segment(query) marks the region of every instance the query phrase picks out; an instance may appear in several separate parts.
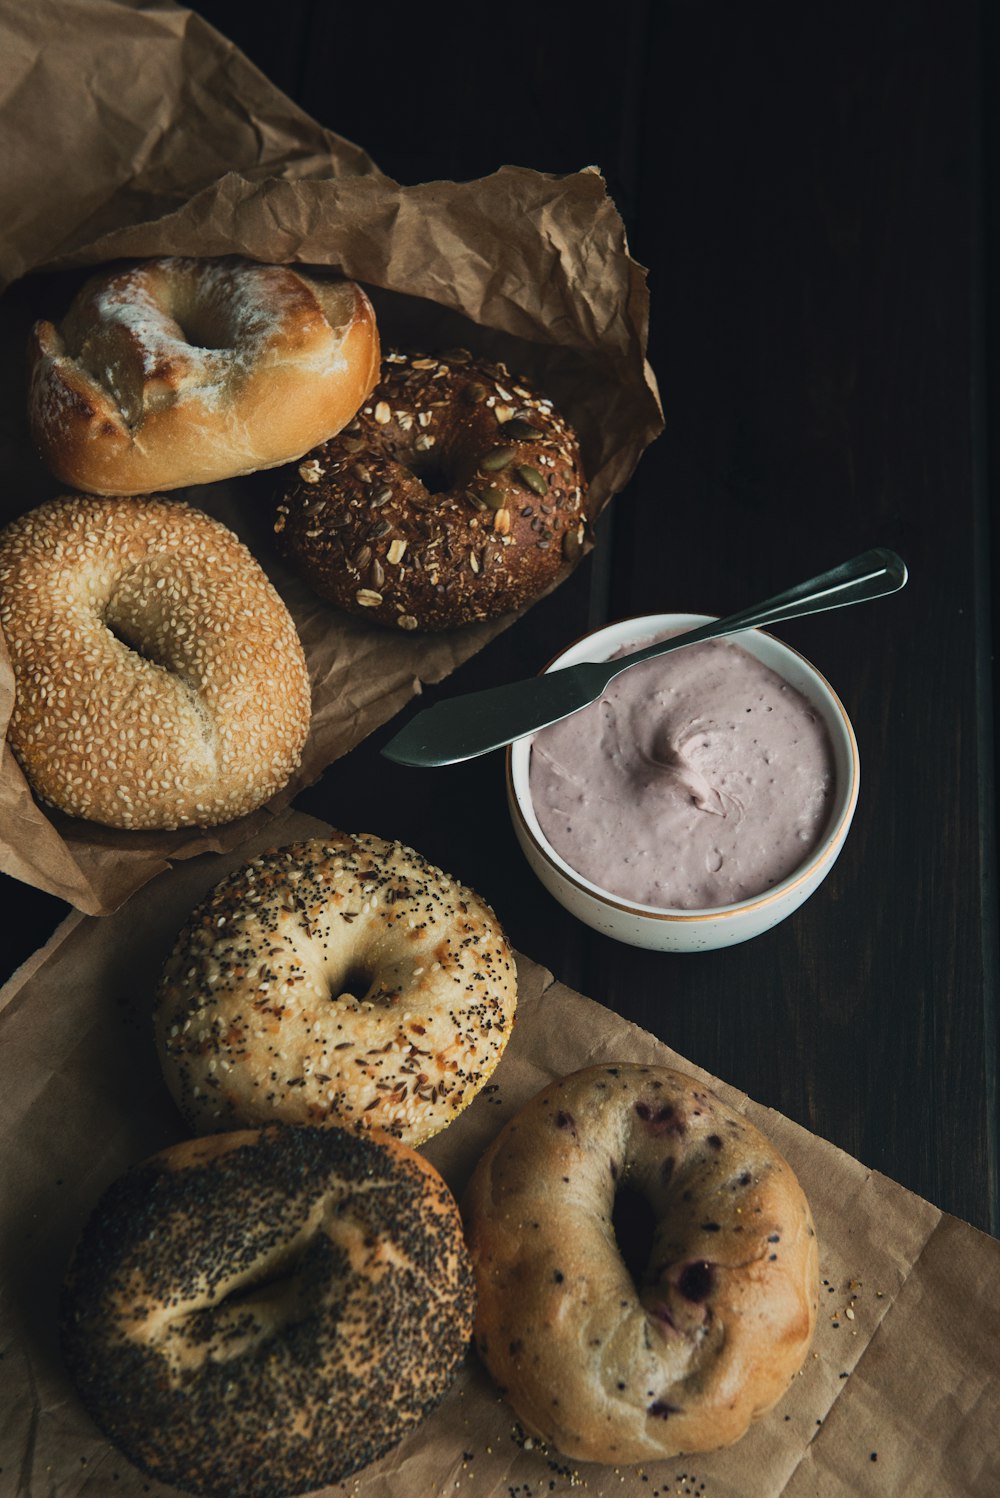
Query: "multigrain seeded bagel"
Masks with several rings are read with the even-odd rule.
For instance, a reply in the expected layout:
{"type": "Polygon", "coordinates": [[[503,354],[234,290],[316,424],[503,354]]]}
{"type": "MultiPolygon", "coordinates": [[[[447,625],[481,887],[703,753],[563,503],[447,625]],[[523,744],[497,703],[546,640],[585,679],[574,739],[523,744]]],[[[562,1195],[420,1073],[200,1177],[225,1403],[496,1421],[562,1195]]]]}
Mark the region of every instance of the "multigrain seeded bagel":
{"type": "Polygon", "coordinates": [[[380,1128],[415,1146],[443,1128],[471,1101],[491,1075],[508,1041],[517,1000],[513,956],[494,914],[475,894],[397,841],[332,832],[328,836],[265,853],[219,883],[181,931],[158,988],[155,1010],[156,1039],[164,1075],[178,1106],[194,1130],[206,1132],[273,1121],[380,1128]]]}
{"type": "Polygon", "coordinates": [[[40,456],[61,481],[80,489],[106,495],[137,494],[215,481],[288,462],[341,429],[371,389],[379,369],[379,345],[373,310],[363,291],[351,282],[307,276],[287,266],[264,265],[234,257],[210,260],[166,256],[95,276],[82,288],[61,324],[38,321],[29,339],[29,419],[40,456]]]}
{"type": "Polygon", "coordinates": [[[7,734],[12,748],[37,795],[68,814],[118,828],[167,828],[216,825],[252,811],[283,787],[298,764],[310,721],[310,687],[303,651],[287,608],[248,549],[223,524],[180,502],[150,496],[140,501],[71,496],[46,503],[11,523],[0,535],[0,619],[15,673],[15,703],[7,734]]]}
{"type": "Polygon", "coordinates": [[[478,1286],[476,1345],[524,1427],[572,1458],[607,1463],[632,1462],[708,1450],[732,1443],[780,1398],[804,1361],[814,1329],[818,1295],[817,1245],[809,1206],[788,1164],[758,1131],[696,1080],[670,1069],[621,1064],[588,1068],[549,1085],[514,1116],[478,1163],[462,1205],[478,1286]]]}
{"type": "Polygon", "coordinates": [[[576,436],[550,402],[501,365],[477,360],[462,349],[440,357],[392,352],[384,360],[380,382],[343,433],[307,455],[282,493],[274,526],[280,552],[317,593],[343,609],[407,631],[444,629],[509,612],[542,594],[581,554],[585,535],[584,484],[576,436]]]}
{"type": "Polygon", "coordinates": [[[417,1154],[393,1140],[360,1137],[345,1131],[275,1128],[185,1142],[135,1166],[106,1191],[83,1231],[64,1282],[60,1316],[62,1351],[80,1395],[98,1426],[146,1474],[209,1498],[280,1498],[337,1483],[393,1447],[441,1401],[464,1355],[471,1329],[474,1289],[456,1204],[436,1171],[417,1154]]]}

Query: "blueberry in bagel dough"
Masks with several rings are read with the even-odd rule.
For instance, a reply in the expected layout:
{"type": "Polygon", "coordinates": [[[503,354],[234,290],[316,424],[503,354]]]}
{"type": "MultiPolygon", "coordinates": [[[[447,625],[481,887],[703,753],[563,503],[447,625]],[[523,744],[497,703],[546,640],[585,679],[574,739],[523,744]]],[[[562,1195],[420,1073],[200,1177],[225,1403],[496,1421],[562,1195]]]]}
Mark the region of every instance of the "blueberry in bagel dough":
{"type": "Polygon", "coordinates": [[[463,349],[439,357],[391,351],[383,361],[381,380],[349,425],[335,438],[315,448],[292,471],[279,503],[274,527],[279,551],[317,593],[345,610],[403,630],[440,630],[506,613],[541,595],[581,554],[586,533],[585,488],[576,435],[551,403],[503,365],[476,359],[463,349]]]}
{"type": "Polygon", "coordinates": [[[191,915],[166,965],[155,1002],[155,1027],[161,1065],[176,1102],[194,1131],[209,1132],[276,1121],[381,1128],[415,1146],[446,1126],[486,1084],[508,1041],[516,1007],[516,973],[509,945],[493,912],[475,893],[406,846],[370,835],[330,832],[327,836],[268,851],[222,880],[191,915]]]}
{"type": "Polygon", "coordinates": [[[740,1439],[751,1422],[776,1404],[805,1360],[815,1326],[818,1297],[818,1246],[808,1203],[788,1163],[758,1131],[697,1080],[671,1069],[621,1063],[586,1068],[546,1087],[512,1118],[478,1162],[461,1207],[477,1279],[476,1343],[484,1362],[525,1428],[573,1459],[606,1463],[633,1462],[715,1449],[740,1439]]]}
{"type": "Polygon", "coordinates": [[[79,1392],[97,1425],[144,1473],[206,1498],[285,1498],[343,1480],[394,1446],[441,1402],[468,1347],[475,1290],[456,1203],[435,1169],[404,1145],[342,1131],[279,1126],[185,1142],[132,1168],[105,1192],[84,1229],[64,1281],[59,1315],[63,1355],[79,1392]]]}

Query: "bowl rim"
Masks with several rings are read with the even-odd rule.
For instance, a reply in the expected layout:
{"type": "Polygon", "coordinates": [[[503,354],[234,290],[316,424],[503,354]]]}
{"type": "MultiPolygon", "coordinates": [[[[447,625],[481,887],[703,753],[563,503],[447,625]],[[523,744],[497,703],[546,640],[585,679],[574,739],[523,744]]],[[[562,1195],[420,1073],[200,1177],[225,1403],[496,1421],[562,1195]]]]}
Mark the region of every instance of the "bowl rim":
{"type": "MultiPolygon", "coordinates": [[[[509,805],[525,835],[552,870],[586,896],[614,910],[639,919],[671,923],[698,924],[750,914],[789,896],[804,882],[812,879],[825,863],[835,858],[855,812],[860,790],[860,756],[852,722],[840,698],[822,672],[797,649],[759,626],[722,637],[736,641],[748,634],[763,635],[780,649],[795,657],[828,693],[845,735],[850,761],[849,790],[841,814],[805,863],[769,890],[746,900],[713,907],[658,907],[630,902],[591,882],[562,859],[545,839],[541,842],[526,818],[513,778],[513,758],[516,747],[524,745],[530,753],[533,733],[508,745],[505,754],[505,773],[509,805]]],[[[559,660],[583,643],[613,628],[678,617],[705,623],[721,617],[676,610],[614,619],[575,638],[551,657],[538,674],[547,674],[559,660]]]]}

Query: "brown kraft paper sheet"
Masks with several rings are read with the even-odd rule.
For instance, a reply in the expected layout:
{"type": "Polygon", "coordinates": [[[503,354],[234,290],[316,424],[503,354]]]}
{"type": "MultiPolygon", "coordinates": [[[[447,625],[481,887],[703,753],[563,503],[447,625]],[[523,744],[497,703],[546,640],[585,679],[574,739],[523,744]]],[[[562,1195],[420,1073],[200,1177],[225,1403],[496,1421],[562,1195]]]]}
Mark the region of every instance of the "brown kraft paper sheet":
{"type": "MultiPolygon", "coordinates": [[[[194,13],[167,2],[142,10],[118,0],[0,0],[0,48],[9,82],[0,100],[0,211],[5,228],[0,251],[0,368],[0,454],[6,478],[0,505],[0,524],[61,491],[31,451],[24,411],[24,348],[34,318],[62,316],[87,267],[121,258],[239,253],[254,259],[322,266],[364,283],[376,306],[383,343],[431,349],[463,346],[506,363],[552,397],[581,433],[593,517],[627,482],[643,450],[663,427],[655,381],[645,359],[649,306],[644,272],[629,256],[622,222],[594,168],[560,178],[511,165],[478,182],[398,185],[379,171],[363,149],[320,127],[270,84],[236,48],[194,13]]],[[[274,474],[174,492],[215,515],[239,533],[274,579],[304,641],[313,689],[313,721],[301,768],[262,811],[220,828],[157,833],[122,832],[65,817],[36,803],[9,748],[0,767],[0,869],[93,914],[106,913],[174,860],[239,846],[338,758],[401,708],[425,684],[439,681],[504,628],[512,616],[439,635],[401,635],[337,613],[289,574],[271,549],[269,520],[274,474]]],[[[0,638],[0,727],[6,728],[13,705],[13,675],[0,638]]]]}
{"type": "MultiPolygon", "coordinates": [[[[516,1108],[552,1078],[597,1061],[676,1065],[700,1077],[769,1136],[790,1161],[811,1201],[821,1248],[821,1306],[813,1350],[785,1398],[733,1448],[622,1469],[573,1463],[526,1440],[472,1352],[440,1408],[394,1452],[326,1494],[373,1498],[530,1498],[577,1488],[598,1498],[699,1494],[703,1498],[847,1498],[904,1493],[910,1498],[993,1498],[1000,1490],[1000,1311],[995,1289],[1000,1269],[1000,1243],[941,1211],[783,1117],[706,1074],[621,1017],[561,985],[528,958],[518,956],[519,1006],[512,1039],[487,1091],[424,1149],[458,1195],[486,1144],[516,1108]]],[[[152,1040],[151,995],[162,963],[189,910],[223,874],[271,842],[286,843],[325,831],[317,821],[292,811],[237,853],[189,860],[134,896],[126,909],[99,921],[75,912],[0,993],[0,1352],[0,1494],[5,1498],[137,1498],[175,1491],[144,1477],[100,1437],[78,1400],[59,1362],[55,1326],[56,1292],[74,1240],[101,1191],[129,1165],[187,1134],[161,1079],[152,1040]]]]}

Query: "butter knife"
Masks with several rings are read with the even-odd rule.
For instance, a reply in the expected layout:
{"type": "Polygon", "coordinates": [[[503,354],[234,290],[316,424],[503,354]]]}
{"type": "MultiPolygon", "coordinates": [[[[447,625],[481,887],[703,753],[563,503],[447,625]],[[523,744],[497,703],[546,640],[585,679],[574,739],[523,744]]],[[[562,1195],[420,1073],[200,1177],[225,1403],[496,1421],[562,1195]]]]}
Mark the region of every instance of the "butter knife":
{"type": "Polygon", "coordinates": [[[705,624],[616,659],[561,668],[525,680],[448,699],[416,714],[380,751],[395,763],[418,767],[444,766],[477,757],[531,734],[592,704],[616,677],[637,663],[699,642],[880,597],[902,589],[907,579],[907,569],[901,558],[888,548],[875,548],[741,612],[705,624]]]}

